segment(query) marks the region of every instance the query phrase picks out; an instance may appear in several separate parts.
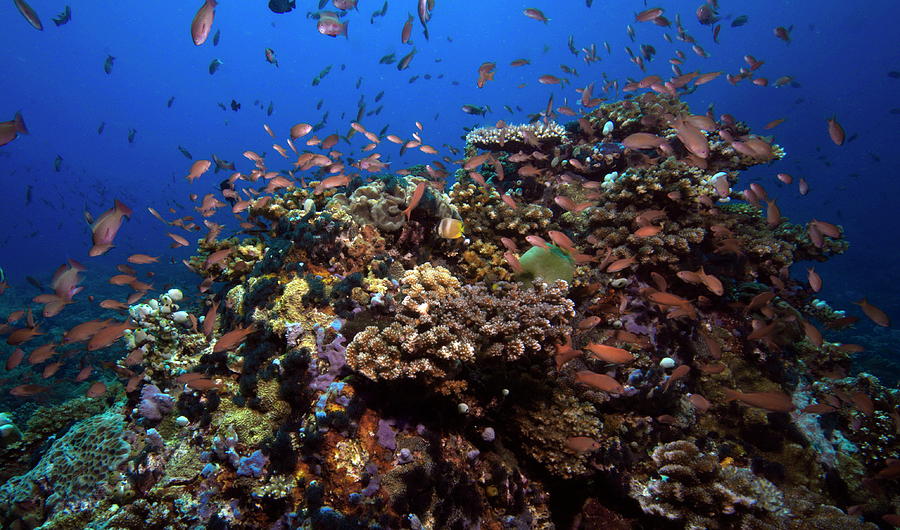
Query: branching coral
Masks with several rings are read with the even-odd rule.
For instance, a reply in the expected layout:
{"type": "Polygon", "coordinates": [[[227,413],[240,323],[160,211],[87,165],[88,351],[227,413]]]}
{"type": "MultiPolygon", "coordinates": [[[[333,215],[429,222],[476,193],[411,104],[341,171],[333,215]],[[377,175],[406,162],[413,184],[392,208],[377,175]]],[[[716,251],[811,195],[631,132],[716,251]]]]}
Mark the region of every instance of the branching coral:
{"type": "Polygon", "coordinates": [[[565,297],[565,283],[548,286],[541,284],[527,290],[517,284],[499,283],[491,290],[482,285],[467,285],[462,287],[440,267],[438,273],[429,267],[407,272],[402,282],[403,299],[395,321],[382,330],[372,325],[354,337],[347,350],[348,365],[372,379],[392,379],[416,377],[422,375],[437,379],[452,378],[464,368],[488,360],[507,362],[542,353],[548,360],[552,345],[570,331],[568,320],[574,315],[572,302],[565,297]]]}

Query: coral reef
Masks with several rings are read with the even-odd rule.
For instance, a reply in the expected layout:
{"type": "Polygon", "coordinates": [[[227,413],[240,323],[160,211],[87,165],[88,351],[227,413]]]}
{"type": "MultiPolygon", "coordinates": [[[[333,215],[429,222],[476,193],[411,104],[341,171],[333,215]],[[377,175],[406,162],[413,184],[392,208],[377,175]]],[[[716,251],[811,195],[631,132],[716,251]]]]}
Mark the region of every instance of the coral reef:
{"type": "MultiPolygon", "coordinates": [[[[743,169],[784,158],[783,149],[731,117],[693,115],[685,102],[668,95],[645,93],[609,103],[583,92],[581,114],[565,125],[551,121],[552,107],[544,112],[545,123],[480,128],[469,133],[455,173],[440,162],[393,171],[375,155],[343,162],[338,151],[300,153],[292,171],[279,172],[250,150],[256,169],[232,178],[228,196],[242,229],[220,238],[225,228],[210,221],[187,267],[200,278],[199,288],[171,289],[129,307],[120,342],[113,339],[101,361],[66,348],[66,360],[79,355],[81,374],[104,373],[69,401],[44,403],[41,386],[28,383],[13,387],[13,399],[34,399],[0,418],[5,485],[0,486],[0,525],[80,528],[871,528],[899,504],[900,395],[869,374],[850,371],[858,346],[835,341],[855,316],[831,305],[790,273],[799,261],[823,261],[848,249],[841,227],[817,220],[806,223],[782,216],[775,201],[758,181],[739,191],[743,169]]],[[[68,365],[63,384],[82,377],[68,365]]]]}

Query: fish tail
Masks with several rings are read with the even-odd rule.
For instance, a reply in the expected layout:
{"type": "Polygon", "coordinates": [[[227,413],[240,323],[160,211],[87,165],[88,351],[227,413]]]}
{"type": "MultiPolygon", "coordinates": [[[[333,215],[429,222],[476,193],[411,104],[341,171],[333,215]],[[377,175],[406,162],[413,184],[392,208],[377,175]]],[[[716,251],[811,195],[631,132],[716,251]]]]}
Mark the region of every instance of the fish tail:
{"type": "Polygon", "coordinates": [[[127,206],[123,203],[117,199],[113,202],[115,202],[115,209],[119,211],[123,215],[130,217],[133,213],[132,209],[127,206]]]}
{"type": "Polygon", "coordinates": [[[17,112],[15,116],[14,121],[15,127],[18,133],[23,134],[30,134],[26,126],[23,118],[21,112],[17,112]]]}

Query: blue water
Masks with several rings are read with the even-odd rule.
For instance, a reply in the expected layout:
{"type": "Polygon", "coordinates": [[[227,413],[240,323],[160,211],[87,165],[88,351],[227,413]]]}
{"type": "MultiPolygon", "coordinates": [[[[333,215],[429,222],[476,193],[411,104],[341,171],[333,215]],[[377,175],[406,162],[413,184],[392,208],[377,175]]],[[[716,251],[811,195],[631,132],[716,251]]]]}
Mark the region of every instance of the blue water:
{"type": "MultiPolygon", "coordinates": [[[[0,148],[0,175],[4,206],[0,211],[0,263],[12,287],[2,296],[23,301],[39,293],[24,280],[28,274],[46,284],[53,270],[68,257],[83,261],[89,267],[87,285],[98,289],[128,254],[140,252],[174,258],[174,263],[158,266],[155,286],[196,280],[179,264],[191,247],[170,250],[165,228],[146,212],[149,205],[171,218],[192,213],[188,193],[208,194],[227,173],[208,174],[191,185],[184,178],[191,163],[176,149],[180,144],[198,160],[215,154],[247,171],[253,166],[240,154],[247,149],[274,154],[262,124],[268,124],[282,140],[295,122],[317,123],[327,111],[329,121],[319,135],[346,133],[362,96],[370,112],[383,103],[382,113],[360,120],[371,131],[387,130],[407,139],[421,121],[425,144],[462,146],[463,128],[504,120],[516,124],[544,108],[551,93],[557,105],[577,102],[576,86],[646,76],[628,60],[623,47],[651,43],[658,51],[646,74],[672,75],[667,61],[676,48],[686,52],[685,70],[737,72],[748,52],[766,64],[756,73],[771,80],[790,74],[797,85],[779,88],[727,83],[723,76],[684,98],[698,114],[711,105],[749,123],[756,132],[773,119],[787,120],[771,132],[788,153],[787,159],[745,172],[746,179],[759,179],[777,198],[783,214],[800,223],[813,217],[842,224],[852,245],[848,253],[816,267],[826,283],[822,295],[836,307],[859,313],[850,302],[865,296],[900,320],[900,239],[896,234],[897,177],[900,80],[887,74],[900,68],[895,26],[900,3],[872,0],[859,7],[847,2],[720,2],[723,17],[749,16],[748,24],[733,29],[724,19],[719,44],[712,43],[711,26],[701,26],[692,13],[698,2],[659,1],[671,20],[679,12],[686,28],[711,55],[702,60],[683,42],[666,43],[661,35],[674,29],[633,22],[633,13],[647,7],[643,3],[596,0],[590,9],[581,1],[559,2],[437,2],[426,41],[416,20],[412,38],[417,54],[405,72],[377,61],[389,52],[401,57],[413,48],[400,43],[400,29],[416,2],[391,0],[387,14],[370,25],[370,14],[382,8],[382,1],[361,0],[358,11],[348,12],[349,38],[320,36],[308,14],[316,3],[301,1],[293,13],[272,14],[264,1],[223,1],[217,9],[213,32],[222,31],[220,44],[192,45],[189,28],[200,2],[90,2],[73,5],[72,21],[58,28],[49,19],[64,9],[65,1],[32,1],[44,24],[44,32],[34,30],[8,1],[0,5],[2,64],[0,79],[0,121],[21,111],[32,133],[0,148]],[[115,249],[100,258],[87,258],[91,235],[82,215],[85,208],[98,217],[116,198],[136,211],[117,236],[115,249]],[[603,61],[589,65],[569,51],[565,42],[571,34],[578,49],[595,43],[603,61]],[[779,171],[806,178],[813,190],[806,197],[774,180],[779,171]],[[839,148],[829,140],[825,119],[836,114],[851,140],[839,148]],[[476,89],[477,67],[487,60],[497,62],[496,80],[476,89]],[[536,79],[545,73],[570,78],[571,86],[541,85],[536,79]],[[494,111],[483,118],[461,112],[462,104],[488,105],[494,111]],[[521,14],[524,7],[539,7],[552,20],[546,25],[521,14]],[[774,37],[772,29],[793,25],[790,45],[774,37]],[[264,61],[266,47],[276,50],[279,68],[264,61]],[[334,67],[317,87],[311,81],[328,64],[334,67]],[[529,67],[513,68],[508,64],[519,57],[531,60],[529,67]],[[225,63],[213,76],[207,70],[214,57],[225,63]],[[242,105],[238,112],[218,108],[234,99],[242,105]],[[111,74],[103,73],[107,55],[116,57],[111,74]],[[631,43],[624,29],[632,22],[638,38],[631,43]],[[560,63],[576,68],[578,77],[562,73],[560,63]],[[137,130],[134,143],[127,142],[128,129],[137,130]],[[53,169],[56,156],[63,157],[59,173],[53,169]]],[[[849,338],[879,343],[878,353],[889,358],[900,338],[863,320],[849,338]]],[[[384,141],[379,149],[395,170],[431,159],[415,151],[399,158],[397,146],[384,141]]],[[[358,135],[349,147],[342,141],[336,148],[354,157],[365,143],[358,135]]],[[[214,220],[225,223],[231,214],[220,212],[214,220]]],[[[84,294],[76,306],[89,313],[84,294]]],[[[793,268],[796,276],[806,275],[801,263],[793,268]]]]}

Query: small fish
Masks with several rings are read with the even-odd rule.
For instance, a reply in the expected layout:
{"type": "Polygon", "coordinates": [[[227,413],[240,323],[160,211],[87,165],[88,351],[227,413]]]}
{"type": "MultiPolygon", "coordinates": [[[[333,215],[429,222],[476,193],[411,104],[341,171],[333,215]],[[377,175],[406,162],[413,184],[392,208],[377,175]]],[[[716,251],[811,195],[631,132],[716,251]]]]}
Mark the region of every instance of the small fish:
{"type": "Polygon", "coordinates": [[[14,3],[22,16],[37,30],[43,30],[43,27],[38,15],[24,0],[14,0],[14,3]]]}
{"type": "Polygon", "coordinates": [[[782,26],[779,26],[773,29],[774,35],[779,39],[784,41],[789,44],[791,42],[791,38],[790,34],[793,29],[793,25],[789,26],[791,27],[786,28],[782,26]]]}
{"type": "Polygon", "coordinates": [[[216,46],[219,44],[220,38],[220,30],[217,30],[213,37],[213,45],[216,46]]]}
{"type": "Polygon", "coordinates": [[[620,394],[624,393],[624,387],[617,381],[613,378],[605,374],[601,374],[586,370],[582,370],[575,373],[575,382],[584,384],[598,390],[614,394],[620,394]]]}
{"type": "Polygon", "coordinates": [[[472,105],[464,104],[466,105],[462,105],[461,110],[467,114],[476,115],[486,116],[486,113],[490,110],[488,106],[483,107],[472,105]]]}
{"type": "Polygon", "coordinates": [[[663,14],[664,10],[661,8],[650,8],[635,14],[635,22],[645,22],[652,21],[659,17],[663,14]]]}
{"type": "Polygon", "coordinates": [[[407,69],[415,55],[417,53],[417,49],[414,47],[412,51],[406,55],[398,62],[397,66],[397,70],[401,71],[407,69]]]}
{"type": "Polygon", "coordinates": [[[129,129],[127,138],[129,143],[134,143],[135,138],[137,130],[132,128],[130,129],[129,129]]]}
{"type": "Polygon", "coordinates": [[[213,24],[217,2],[216,0],[205,0],[203,4],[196,13],[191,25],[191,34],[193,42],[197,46],[202,45],[206,40],[213,24]]]}
{"type": "Polygon", "coordinates": [[[487,81],[495,79],[494,78],[496,63],[490,62],[482,63],[478,69],[478,79],[476,84],[478,88],[483,88],[487,81]]]}
{"type": "Polygon", "coordinates": [[[115,57],[109,54],[105,60],[103,68],[105,73],[109,75],[112,71],[114,60],[115,62],[115,57]]]}
{"type": "Polygon", "coordinates": [[[268,63],[273,64],[277,67],[279,66],[276,56],[275,51],[270,48],[265,48],[265,58],[268,63]]]}
{"type": "Polygon", "coordinates": [[[167,108],[171,108],[173,105],[175,100],[175,96],[171,96],[169,100],[167,102],[167,108]]]}
{"type": "Polygon", "coordinates": [[[319,18],[317,24],[317,29],[320,34],[332,37],[336,37],[344,34],[345,38],[349,38],[348,32],[349,22],[345,23],[341,22],[336,13],[329,11],[323,11],[319,13],[319,18]]]}
{"type": "Polygon", "coordinates": [[[90,398],[96,398],[100,397],[106,393],[107,388],[105,384],[101,381],[97,381],[92,383],[87,390],[85,395],[90,398]]]}
{"type": "Polygon", "coordinates": [[[781,392],[761,392],[745,393],[727,388],[724,388],[726,402],[737,400],[754,407],[774,412],[791,412],[795,407],[790,396],[781,392]]]}
{"type": "Polygon", "coordinates": [[[843,128],[837,120],[835,116],[833,116],[827,120],[828,124],[828,132],[831,139],[836,145],[840,146],[844,143],[845,137],[845,133],[843,128]]]}
{"type": "Polygon", "coordinates": [[[62,12],[52,19],[57,27],[63,25],[67,23],[71,20],[71,10],[70,6],[66,5],[64,11],[62,12]]]}
{"type": "Polygon", "coordinates": [[[183,147],[179,145],[177,147],[180,152],[187,158],[189,159],[193,159],[192,155],[188,150],[183,147]]]}
{"type": "Polygon", "coordinates": [[[10,394],[17,397],[27,397],[32,396],[45,391],[49,390],[49,387],[33,384],[23,384],[12,388],[10,391],[10,394]]]}
{"type": "Polygon", "coordinates": [[[462,221],[454,218],[442,218],[437,227],[438,234],[440,237],[448,239],[457,239],[463,236],[464,230],[464,226],[462,221]]]}
{"type": "Polygon", "coordinates": [[[544,15],[544,14],[540,9],[534,8],[526,8],[523,12],[524,15],[535,20],[542,22],[546,24],[551,20],[544,15]]]}
{"type": "Polygon", "coordinates": [[[145,264],[154,263],[158,262],[158,257],[155,257],[144,254],[133,254],[128,257],[127,260],[129,263],[138,264],[145,264]]]}
{"type": "Polygon", "coordinates": [[[819,292],[823,286],[823,282],[819,274],[815,272],[814,268],[808,268],[807,271],[808,275],[807,279],[811,289],[815,292],[819,292]]]}
{"type": "Polygon", "coordinates": [[[749,18],[747,15],[741,15],[739,16],[734,18],[730,25],[732,26],[730,27],[739,27],[744,25],[748,22],[749,18]]]}
{"type": "Polygon", "coordinates": [[[530,64],[530,61],[527,59],[521,58],[523,59],[518,59],[511,62],[509,66],[515,67],[519,67],[524,66],[530,64]]]}
{"type": "Polygon", "coordinates": [[[236,100],[232,99],[230,105],[230,106],[233,111],[237,111],[240,110],[241,106],[236,100]]]}
{"type": "Polygon", "coordinates": [[[876,324],[883,327],[890,327],[890,320],[888,316],[884,311],[868,302],[867,299],[864,298],[856,302],[853,302],[861,307],[866,316],[876,324]]]}
{"type": "Polygon", "coordinates": [[[60,155],[56,155],[56,157],[54,161],[54,168],[55,172],[60,172],[63,160],[63,159],[60,155]]]}
{"type": "Polygon", "coordinates": [[[105,122],[101,122],[101,123],[98,127],[97,131],[98,135],[102,134],[105,128],[105,122]]]}
{"type": "Polygon", "coordinates": [[[408,43],[410,38],[413,25],[413,16],[408,13],[408,17],[402,28],[401,33],[401,43],[406,44],[408,43]]]}
{"type": "Polygon", "coordinates": [[[427,184],[424,182],[419,182],[416,187],[411,196],[409,204],[406,209],[404,209],[402,213],[406,215],[408,221],[410,220],[412,212],[420,202],[425,193],[427,184]]]}
{"type": "Polygon", "coordinates": [[[246,337],[256,331],[255,325],[251,325],[244,328],[237,328],[221,336],[216,342],[212,352],[216,353],[233,349],[242,343],[246,337]]]}
{"type": "Polygon", "coordinates": [[[636,357],[626,350],[619,348],[601,344],[589,343],[583,348],[593,353],[596,358],[608,363],[618,364],[632,362],[636,357]]]}
{"type": "Polygon", "coordinates": [[[223,63],[220,59],[216,58],[211,61],[211,62],[208,68],[209,74],[211,75],[215,73],[223,63]]]}
{"type": "Polygon", "coordinates": [[[197,160],[192,164],[188,174],[184,177],[191,183],[209,170],[212,164],[209,160],[197,160]]]}

